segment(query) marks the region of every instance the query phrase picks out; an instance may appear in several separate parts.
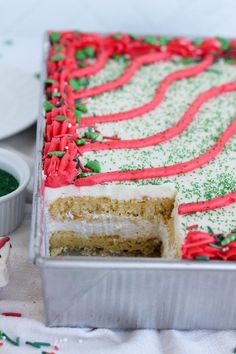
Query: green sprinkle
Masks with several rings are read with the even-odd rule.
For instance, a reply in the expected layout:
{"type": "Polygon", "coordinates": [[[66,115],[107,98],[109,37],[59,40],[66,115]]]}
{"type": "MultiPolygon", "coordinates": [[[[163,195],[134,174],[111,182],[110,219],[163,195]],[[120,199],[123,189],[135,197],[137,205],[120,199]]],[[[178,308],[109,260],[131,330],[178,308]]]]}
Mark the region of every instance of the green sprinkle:
{"type": "Polygon", "coordinates": [[[54,32],[50,34],[50,41],[53,43],[59,42],[60,38],[60,33],[58,32],[54,32]]]}
{"type": "Polygon", "coordinates": [[[145,37],[143,41],[148,44],[155,45],[159,44],[158,43],[158,41],[156,37],[154,36],[149,36],[145,37]]]}
{"type": "Polygon", "coordinates": [[[77,60],[81,60],[86,58],[86,55],[84,51],[82,50],[78,50],[75,55],[75,56],[77,60]]]}
{"type": "Polygon", "coordinates": [[[165,46],[168,42],[168,37],[164,36],[161,36],[159,40],[160,47],[161,46],[165,46]]]}
{"type": "Polygon", "coordinates": [[[77,176],[80,178],[87,177],[87,176],[91,176],[93,174],[91,173],[81,173],[77,176]]]}
{"type": "Polygon", "coordinates": [[[124,37],[120,34],[116,34],[112,36],[112,38],[118,40],[123,38],[124,37]]]}
{"type": "Polygon", "coordinates": [[[225,59],[225,63],[230,64],[236,64],[236,59],[225,59]]]}
{"type": "Polygon", "coordinates": [[[53,104],[48,101],[44,101],[43,106],[46,112],[50,112],[54,106],[53,104]]]}
{"type": "Polygon", "coordinates": [[[57,54],[52,56],[52,58],[51,58],[53,62],[57,62],[62,60],[64,58],[64,54],[60,53],[62,54],[57,54]]]}
{"type": "Polygon", "coordinates": [[[218,245],[211,243],[209,243],[209,247],[210,246],[217,249],[222,249],[222,247],[218,245]]]}
{"type": "Polygon", "coordinates": [[[47,155],[52,156],[63,157],[65,154],[65,152],[61,151],[52,151],[47,153],[49,154],[47,155]]]}
{"type": "Polygon", "coordinates": [[[215,37],[220,41],[221,45],[221,50],[225,51],[229,50],[230,46],[230,41],[224,38],[220,37],[215,37]]]}
{"type": "Polygon", "coordinates": [[[84,48],[84,53],[87,57],[92,58],[94,57],[95,53],[94,48],[92,46],[88,46],[84,48]]]}
{"type": "Polygon", "coordinates": [[[100,163],[98,161],[94,161],[90,160],[86,163],[85,167],[90,169],[94,172],[97,173],[101,172],[101,170],[100,163]]]}
{"type": "Polygon", "coordinates": [[[52,97],[55,97],[60,98],[61,97],[61,93],[57,92],[53,92],[52,95],[52,97]]]}
{"type": "Polygon", "coordinates": [[[47,342],[34,342],[34,344],[41,346],[51,346],[51,344],[47,342]]]}
{"type": "Polygon", "coordinates": [[[5,337],[8,342],[16,346],[20,346],[20,339],[18,336],[15,341],[12,339],[7,335],[5,334],[7,333],[2,332],[3,336],[5,337]]]}
{"type": "Polygon", "coordinates": [[[76,145],[81,146],[86,144],[86,140],[84,139],[78,139],[74,142],[76,142],[76,145]]]}
{"type": "Polygon", "coordinates": [[[193,43],[195,46],[200,46],[203,42],[203,40],[199,38],[199,39],[194,40],[193,43]]]}
{"type": "Polygon", "coordinates": [[[218,74],[222,74],[222,72],[216,69],[212,68],[207,68],[205,71],[214,73],[218,74]]]}
{"type": "Polygon", "coordinates": [[[214,232],[210,226],[207,226],[208,233],[210,234],[214,234],[214,232]]]}
{"type": "Polygon", "coordinates": [[[78,91],[80,88],[79,80],[77,79],[72,78],[72,79],[69,80],[69,85],[73,87],[73,91],[78,91]]]}
{"type": "Polygon", "coordinates": [[[75,101],[75,105],[80,105],[82,101],[82,99],[76,99],[75,101]]]}
{"type": "Polygon", "coordinates": [[[125,59],[125,56],[120,54],[116,54],[112,56],[112,60],[113,59],[118,62],[120,62],[120,61],[125,59]]]}
{"type": "Polygon", "coordinates": [[[224,239],[222,235],[218,236],[216,236],[215,239],[217,243],[222,243],[220,242],[224,239]]]}
{"type": "Polygon", "coordinates": [[[69,80],[69,85],[73,87],[73,91],[77,91],[82,87],[87,87],[89,83],[89,80],[86,78],[76,79],[78,78],[73,78],[69,80]]]}
{"type": "Polygon", "coordinates": [[[100,134],[94,131],[90,128],[89,127],[88,131],[85,132],[84,137],[90,139],[96,139],[99,135],[100,134]]]}
{"type": "Polygon", "coordinates": [[[80,77],[79,82],[82,87],[87,87],[89,84],[89,79],[87,78],[81,78],[80,77]]]}
{"type": "Polygon", "coordinates": [[[138,35],[134,34],[129,34],[130,38],[134,40],[136,40],[140,37],[138,35]]]}
{"type": "Polygon", "coordinates": [[[81,62],[78,64],[79,65],[77,66],[82,68],[87,66],[87,63],[85,62],[81,62]]]}
{"type": "Polygon", "coordinates": [[[57,108],[61,107],[61,106],[65,101],[65,99],[63,98],[58,102],[57,101],[56,105],[57,108]]]}
{"type": "Polygon", "coordinates": [[[61,121],[68,120],[68,117],[67,117],[63,115],[57,115],[54,119],[58,121],[61,121]]]}
{"type": "Polygon", "coordinates": [[[183,58],[182,61],[182,63],[186,65],[191,64],[195,61],[191,58],[183,58]]]}
{"type": "Polygon", "coordinates": [[[24,343],[26,344],[36,348],[41,348],[41,346],[33,342],[27,341],[24,343]]]}
{"type": "Polygon", "coordinates": [[[75,113],[76,119],[76,123],[79,123],[81,119],[81,112],[78,110],[76,109],[72,111],[75,113]]]}
{"type": "Polygon", "coordinates": [[[233,350],[233,354],[236,354],[236,346],[233,350]]]}
{"type": "Polygon", "coordinates": [[[87,107],[84,105],[79,105],[81,104],[77,105],[76,104],[76,109],[83,113],[87,113],[88,111],[87,107]]]}
{"type": "Polygon", "coordinates": [[[209,261],[209,257],[207,256],[197,256],[196,255],[195,260],[202,261],[209,261]]]}
{"type": "Polygon", "coordinates": [[[227,237],[221,241],[221,245],[224,246],[236,240],[236,233],[234,234],[233,234],[228,237],[227,237]]]}
{"type": "Polygon", "coordinates": [[[50,79],[48,79],[45,81],[45,85],[50,85],[56,82],[54,81],[56,80],[50,79]]]}
{"type": "Polygon", "coordinates": [[[41,76],[40,73],[36,73],[35,72],[34,77],[39,80],[41,76]]]}
{"type": "Polygon", "coordinates": [[[59,51],[61,51],[63,48],[63,46],[61,45],[55,45],[54,50],[59,51]]]}

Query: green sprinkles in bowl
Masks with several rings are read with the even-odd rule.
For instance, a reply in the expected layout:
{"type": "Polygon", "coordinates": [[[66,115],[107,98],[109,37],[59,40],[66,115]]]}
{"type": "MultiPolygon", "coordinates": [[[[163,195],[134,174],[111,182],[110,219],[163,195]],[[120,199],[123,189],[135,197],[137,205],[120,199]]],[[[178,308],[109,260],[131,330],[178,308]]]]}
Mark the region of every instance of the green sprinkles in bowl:
{"type": "Polygon", "coordinates": [[[7,172],[3,170],[0,169],[0,197],[4,196],[12,192],[18,188],[19,184],[19,183],[16,178],[7,172]]]}

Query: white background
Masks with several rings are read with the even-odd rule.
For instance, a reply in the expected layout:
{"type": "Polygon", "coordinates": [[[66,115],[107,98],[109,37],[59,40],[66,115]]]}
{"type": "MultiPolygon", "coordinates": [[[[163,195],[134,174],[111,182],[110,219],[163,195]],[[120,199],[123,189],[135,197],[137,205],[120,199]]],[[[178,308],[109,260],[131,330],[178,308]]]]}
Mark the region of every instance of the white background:
{"type": "Polygon", "coordinates": [[[21,36],[25,37],[34,36],[40,36],[46,29],[73,29],[105,31],[119,31],[168,34],[209,35],[236,36],[236,0],[65,0],[0,0],[0,34],[4,35],[21,36]]]}

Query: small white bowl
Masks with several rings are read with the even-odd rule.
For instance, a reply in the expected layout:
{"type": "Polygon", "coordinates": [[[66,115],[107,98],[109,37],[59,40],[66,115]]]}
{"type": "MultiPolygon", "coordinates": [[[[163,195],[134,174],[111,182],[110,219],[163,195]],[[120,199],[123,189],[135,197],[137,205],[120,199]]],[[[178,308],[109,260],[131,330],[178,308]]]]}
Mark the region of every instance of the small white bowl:
{"type": "Polygon", "coordinates": [[[0,236],[6,235],[10,233],[16,229],[20,224],[23,219],[24,213],[25,201],[26,193],[26,189],[30,179],[30,171],[29,167],[25,161],[15,152],[0,148],[0,169],[1,169],[9,173],[15,177],[19,183],[18,188],[14,191],[4,196],[0,197],[0,236]]]}

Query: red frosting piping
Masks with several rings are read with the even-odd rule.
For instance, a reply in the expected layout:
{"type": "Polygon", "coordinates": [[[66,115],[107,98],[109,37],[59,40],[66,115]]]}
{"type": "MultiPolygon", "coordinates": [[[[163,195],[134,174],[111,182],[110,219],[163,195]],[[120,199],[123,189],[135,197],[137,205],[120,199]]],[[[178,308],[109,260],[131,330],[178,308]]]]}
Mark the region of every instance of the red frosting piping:
{"type": "Polygon", "coordinates": [[[71,77],[80,78],[88,76],[94,75],[100,71],[106,64],[111,54],[111,52],[109,51],[105,51],[105,50],[99,54],[96,59],[96,61],[95,63],[84,68],[79,69],[74,71],[71,73],[71,77]]]}
{"type": "Polygon", "coordinates": [[[158,178],[167,177],[180,174],[186,173],[194,170],[204,165],[209,162],[217,156],[223,149],[225,145],[229,140],[236,132],[236,119],[234,119],[230,126],[229,126],[214,145],[207,151],[195,159],[177,164],[164,167],[148,168],[135,170],[123,171],[116,171],[96,174],[96,175],[83,178],[80,178],[75,181],[75,185],[80,186],[87,186],[99,184],[109,182],[121,181],[136,180],[152,178],[158,178]]]}
{"type": "Polygon", "coordinates": [[[164,142],[175,137],[184,131],[192,121],[194,117],[204,103],[213,98],[223,93],[224,93],[236,90],[236,82],[232,82],[230,83],[221,85],[210,89],[200,94],[191,105],[186,112],[179,121],[178,123],[169,128],[164,131],[148,137],[146,138],[135,139],[125,140],[115,140],[107,142],[99,143],[87,144],[81,147],[81,152],[92,151],[104,150],[111,149],[121,149],[142,148],[159,144],[164,142]]]}
{"type": "MultiPolygon", "coordinates": [[[[201,231],[191,231],[187,233],[182,246],[182,258],[192,260],[196,259],[196,257],[200,257],[199,260],[202,258],[206,260],[236,260],[236,241],[229,242],[226,246],[222,246],[220,241],[216,241],[220,234],[212,234],[201,231]]],[[[221,238],[223,240],[233,233],[229,233],[231,234],[222,235],[221,238]]]]}
{"type": "Polygon", "coordinates": [[[141,56],[134,59],[121,76],[116,79],[101,85],[96,86],[74,94],[76,99],[86,98],[101,94],[105,92],[113,90],[125,84],[132,78],[135,73],[142,65],[147,64],[151,64],[160,61],[169,59],[171,56],[171,54],[167,52],[164,52],[160,53],[154,53],[141,56]]]}
{"type": "Polygon", "coordinates": [[[227,194],[221,197],[217,197],[210,200],[191,203],[182,204],[179,206],[178,213],[181,215],[192,213],[202,212],[214,209],[225,207],[236,202],[236,191],[227,194]]]}
{"type": "Polygon", "coordinates": [[[157,89],[153,99],[149,102],[137,108],[126,111],[113,114],[103,115],[94,117],[90,116],[83,118],[80,123],[80,127],[92,126],[98,123],[104,123],[131,119],[142,115],[156,108],[162,101],[168,88],[174,81],[190,77],[197,75],[202,72],[212,64],[214,59],[211,55],[204,60],[200,63],[195,65],[188,68],[179,70],[170,74],[163,80],[161,82],[157,89]]]}

